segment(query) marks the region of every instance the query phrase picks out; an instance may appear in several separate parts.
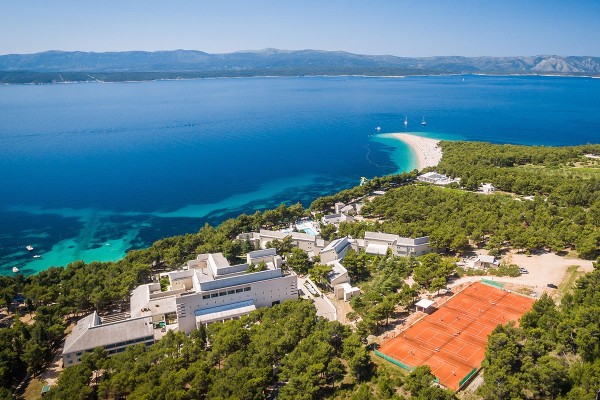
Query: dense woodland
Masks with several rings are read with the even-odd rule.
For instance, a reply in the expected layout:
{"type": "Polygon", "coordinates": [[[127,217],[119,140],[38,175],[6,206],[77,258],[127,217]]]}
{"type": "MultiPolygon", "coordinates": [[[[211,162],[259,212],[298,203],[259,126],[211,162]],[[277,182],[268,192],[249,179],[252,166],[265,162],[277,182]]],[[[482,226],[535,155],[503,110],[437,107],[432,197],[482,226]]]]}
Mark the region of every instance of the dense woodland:
{"type": "MultiPolygon", "coordinates": [[[[600,255],[600,160],[583,157],[587,153],[600,154],[600,145],[564,147],[534,147],[466,142],[442,142],[443,157],[436,171],[460,178],[464,190],[456,188],[442,188],[424,184],[410,186],[390,192],[363,207],[362,215],[380,218],[385,222],[376,225],[375,229],[412,237],[429,235],[433,245],[440,250],[460,253],[469,249],[471,245],[484,246],[496,253],[507,247],[529,251],[547,249],[556,252],[575,249],[582,258],[594,259],[600,255]],[[512,194],[487,196],[468,190],[477,190],[482,183],[492,183],[497,189],[512,194]]],[[[341,227],[341,231],[362,235],[365,229],[374,229],[370,224],[341,227]]]]}
{"type": "MultiPolygon", "coordinates": [[[[267,310],[260,310],[239,321],[215,325],[186,337],[177,333],[148,348],[136,347],[110,359],[101,351],[91,354],[81,366],[68,368],[49,396],[55,398],[262,398],[275,389],[281,398],[389,398],[393,395],[425,399],[452,398],[450,393],[431,386],[432,378],[425,367],[406,377],[390,368],[375,367],[364,346],[366,336],[383,328],[399,305],[408,310],[421,286],[433,291],[445,285],[445,278],[452,273],[452,256],[480,246],[499,253],[509,248],[525,251],[545,250],[574,251],[584,258],[595,259],[600,256],[600,168],[597,160],[582,157],[587,153],[600,154],[600,145],[559,148],[442,142],[444,156],[438,171],[463,178],[464,188],[440,188],[413,182],[417,172],[374,179],[361,186],[315,200],[309,209],[318,216],[330,212],[335,202],[359,201],[376,189],[387,190],[387,194],[364,204],[363,211],[370,221],[341,225],[339,231],[326,231],[329,239],[345,235],[361,238],[365,230],[377,230],[409,236],[429,235],[442,256],[434,253],[417,259],[350,253],[343,262],[363,293],[351,302],[361,320],[354,332],[341,325],[317,319],[310,302],[292,301],[267,310]],[[470,191],[485,181],[508,193],[488,196],[470,191]],[[412,273],[417,283],[411,287],[403,282],[412,273]],[[94,370],[102,370],[101,377],[93,375],[94,370]]],[[[85,264],[79,260],[64,267],[54,267],[33,276],[0,277],[0,300],[11,307],[0,331],[0,398],[10,398],[10,393],[27,373],[36,377],[63,338],[64,327],[94,309],[104,314],[127,303],[131,289],[150,280],[156,272],[173,269],[202,252],[222,252],[232,263],[252,248],[248,242],[235,240],[237,234],[263,228],[276,229],[311,213],[298,204],[229,219],[216,227],[205,225],[196,233],[159,240],[147,249],[131,251],[119,262],[85,264]],[[33,325],[22,323],[17,317],[31,313],[35,316],[33,325]]],[[[592,399],[600,385],[598,271],[580,280],[574,292],[563,299],[559,307],[544,297],[523,320],[521,328],[505,327],[496,329],[489,344],[482,395],[487,399],[544,398],[592,399]]],[[[322,278],[326,271],[318,264],[312,265],[304,253],[292,248],[285,240],[274,244],[288,260],[288,268],[322,278]]]]}

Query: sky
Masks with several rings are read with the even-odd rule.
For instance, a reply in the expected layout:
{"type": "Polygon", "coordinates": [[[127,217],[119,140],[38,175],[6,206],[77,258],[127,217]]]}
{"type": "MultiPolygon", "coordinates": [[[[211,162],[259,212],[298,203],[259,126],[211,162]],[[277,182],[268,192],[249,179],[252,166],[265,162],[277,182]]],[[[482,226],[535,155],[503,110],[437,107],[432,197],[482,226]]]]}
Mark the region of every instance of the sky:
{"type": "Polygon", "coordinates": [[[411,0],[365,0],[361,1],[303,0],[166,0],[162,1],[148,0],[4,0],[0,6],[0,54],[31,53],[49,50],[82,51],[170,50],[183,49],[220,53],[269,48],[292,50],[308,49],[345,51],[362,54],[385,54],[410,57],[446,55],[477,56],[576,55],[600,56],[600,0],[411,0]]]}

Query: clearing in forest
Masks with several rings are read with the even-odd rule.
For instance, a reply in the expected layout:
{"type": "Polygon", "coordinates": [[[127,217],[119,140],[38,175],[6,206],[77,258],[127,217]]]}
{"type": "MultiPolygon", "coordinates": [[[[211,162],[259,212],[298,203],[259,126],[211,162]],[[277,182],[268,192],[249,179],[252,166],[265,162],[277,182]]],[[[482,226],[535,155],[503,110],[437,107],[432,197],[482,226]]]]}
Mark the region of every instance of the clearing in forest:
{"type": "Polygon", "coordinates": [[[416,323],[393,339],[381,346],[376,354],[409,371],[420,365],[428,365],[440,384],[452,390],[458,390],[479,369],[484,358],[488,335],[499,324],[505,324],[510,321],[516,321],[532,307],[535,300],[481,283],[473,283],[449,300],[437,310],[416,323]]]}

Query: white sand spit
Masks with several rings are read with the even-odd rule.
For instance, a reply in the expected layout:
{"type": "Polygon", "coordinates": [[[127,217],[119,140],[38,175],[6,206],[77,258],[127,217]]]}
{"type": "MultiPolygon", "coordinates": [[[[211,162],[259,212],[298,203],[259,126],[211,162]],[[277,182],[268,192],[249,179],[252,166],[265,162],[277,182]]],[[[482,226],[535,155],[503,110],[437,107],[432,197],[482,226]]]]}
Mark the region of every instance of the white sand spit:
{"type": "Polygon", "coordinates": [[[417,168],[420,170],[427,167],[436,166],[440,161],[442,157],[442,150],[438,145],[440,140],[422,137],[414,134],[402,133],[391,133],[386,135],[386,136],[395,138],[400,140],[409,146],[416,157],[417,163],[417,168]]]}

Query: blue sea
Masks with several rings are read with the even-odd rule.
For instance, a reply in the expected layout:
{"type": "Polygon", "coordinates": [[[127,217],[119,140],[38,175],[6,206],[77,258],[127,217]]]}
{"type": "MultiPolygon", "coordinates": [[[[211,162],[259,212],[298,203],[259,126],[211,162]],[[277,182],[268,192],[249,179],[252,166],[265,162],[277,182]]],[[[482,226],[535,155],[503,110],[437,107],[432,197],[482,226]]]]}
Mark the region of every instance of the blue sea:
{"type": "Polygon", "coordinates": [[[146,247],[159,238],[196,231],[207,222],[215,224],[231,216],[298,202],[308,206],[314,198],[357,185],[363,175],[369,178],[413,169],[416,161],[408,148],[400,141],[375,135],[378,125],[382,132],[411,132],[433,138],[522,144],[569,145],[600,142],[600,79],[582,78],[540,77],[444,76],[436,77],[378,78],[356,77],[235,78],[106,84],[102,83],[0,86],[0,274],[11,274],[14,265],[25,275],[80,259],[107,261],[121,259],[128,250],[146,247]],[[424,115],[428,123],[425,127],[419,123],[424,115]],[[25,249],[28,244],[35,248],[30,252],[25,249]],[[405,116],[410,123],[404,128],[405,116]]]}

